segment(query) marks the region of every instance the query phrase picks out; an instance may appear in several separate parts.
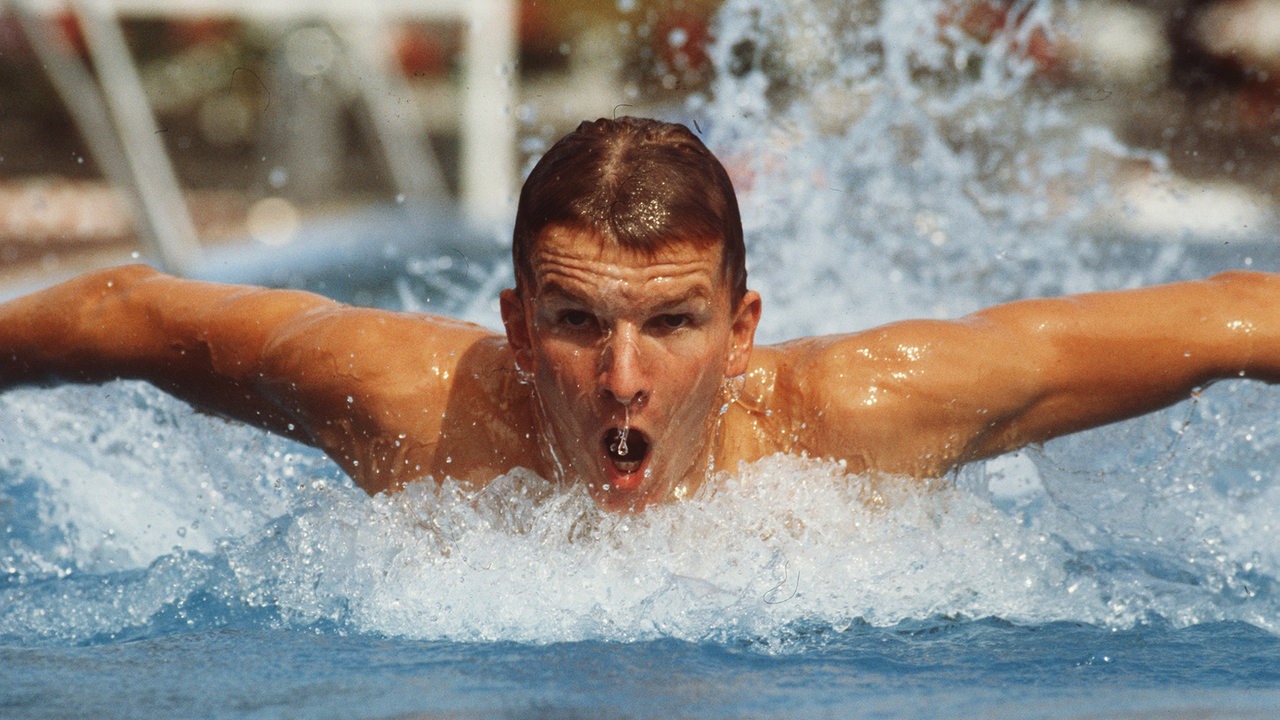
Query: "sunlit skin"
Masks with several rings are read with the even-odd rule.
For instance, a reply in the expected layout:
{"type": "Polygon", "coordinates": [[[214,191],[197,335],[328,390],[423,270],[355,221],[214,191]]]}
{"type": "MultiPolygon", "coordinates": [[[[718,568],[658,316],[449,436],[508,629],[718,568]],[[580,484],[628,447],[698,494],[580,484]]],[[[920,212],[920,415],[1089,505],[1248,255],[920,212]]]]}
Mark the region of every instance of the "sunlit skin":
{"type": "Polygon", "coordinates": [[[502,315],[517,366],[531,375],[537,410],[535,420],[544,448],[556,450],[544,462],[550,474],[586,484],[597,501],[609,508],[635,507],[689,494],[702,482],[718,451],[721,408],[728,402],[726,380],[745,373],[761,308],[758,293],[750,292],[735,303],[721,269],[719,246],[675,245],[657,258],[605,244],[593,234],[553,228],[545,231],[534,255],[532,288],[520,294],[511,289],[502,294],[502,315]],[[620,444],[629,441],[630,453],[619,458],[620,444]]]}
{"type": "Polygon", "coordinates": [[[613,248],[592,234],[551,229],[535,245],[530,287],[500,296],[506,335],[445,318],[346,306],[309,293],[180,280],[137,265],[98,271],[0,305],[0,387],[142,378],[197,407],[320,447],[369,493],[395,490],[416,479],[451,477],[476,488],[517,467],[560,481],[581,484],[607,509],[632,510],[684,497],[738,464],[782,451],[841,461],[850,471],[936,478],[961,464],[1170,405],[1216,379],[1245,377],[1274,382],[1280,377],[1280,275],[1232,271],[1201,281],[1000,305],[954,321],[906,321],[847,335],[805,338],[774,346],[752,346],[762,300],[752,291],[735,302],[720,271],[717,245],[670,244],[650,257],[613,248]],[[631,454],[610,458],[622,426],[631,428],[631,454]]]}

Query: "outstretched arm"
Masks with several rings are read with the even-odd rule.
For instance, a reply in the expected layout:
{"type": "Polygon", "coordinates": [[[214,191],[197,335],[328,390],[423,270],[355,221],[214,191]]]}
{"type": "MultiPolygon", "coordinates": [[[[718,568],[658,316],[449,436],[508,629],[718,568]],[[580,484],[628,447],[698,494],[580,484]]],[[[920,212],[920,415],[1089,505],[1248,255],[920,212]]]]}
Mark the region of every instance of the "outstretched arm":
{"type": "Polygon", "coordinates": [[[93,272],[42,291],[0,305],[0,389],[23,384],[53,384],[63,382],[99,382],[121,378],[146,380],[196,406],[306,441],[273,399],[265,396],[258,387],[263,355],[280,329],[308,313],[335,307],[336,303],[308,293],[275,291],[179,280],[139,265],[93,272]]]}
{"type": "Polygon", "coordinates": [[[1232,271],[1201,281],[1053,299],[1023,301],[997,306],[952,322],[914,321],[895,324],[853,336],[819,339],[795,348],[798,374],[809,387],[818,413],[806,436],[813,452],[841,457],[851,453],[862,466],[920,476],[937,475],[957,465],[1055,437],[1146,413],[1186,398],[1194,390],[1218,379],[1240,377],[1276,382],[1280,377],[1280,276],[1232,271]]]}
{"type": "MultiPolygon", "coordinates": [[[[314,294],[181,280],[136,265],[93,273],[0,305],[0,390],[18,385],[105,381],[120,378],[146,380],[192,405],[322,448],[372,493],[412,476],[433,471],[446,406],[465,358],[486,357],[500,372],[502,356],[496,335],[482,328],[433,317],[345,306],[314,294]],[[478,347],[499,348],[477,356],[467,351],[478,347]]],[[[473,400],[459,404],[483,410],[484,389],[469,380],[461,395],[473,400]]],[[[471,359],[467,376],[482,374],[479,361],[471,359]]]]}

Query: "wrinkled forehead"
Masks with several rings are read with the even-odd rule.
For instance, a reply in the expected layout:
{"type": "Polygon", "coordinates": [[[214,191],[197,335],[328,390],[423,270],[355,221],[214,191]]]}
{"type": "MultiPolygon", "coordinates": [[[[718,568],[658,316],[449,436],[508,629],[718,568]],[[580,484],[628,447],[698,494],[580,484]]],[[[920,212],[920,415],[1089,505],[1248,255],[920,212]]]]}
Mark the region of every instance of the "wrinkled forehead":
{"type": "Polygon", "coordinates": [[[550,286],[560,289],[570,286],[607,288],[621,285],[652,287],[697,284],[705,285],[708,293],[717,293],[728,288],[722,267],[723,244],[713,241],[673,240],[654,247],[636,248],[624,247],[594,231],[572,229],[558,226],[545,229],[534,246],[530,258],[530,287],[526,288],[527,293],[538,295],[550,286]]]}

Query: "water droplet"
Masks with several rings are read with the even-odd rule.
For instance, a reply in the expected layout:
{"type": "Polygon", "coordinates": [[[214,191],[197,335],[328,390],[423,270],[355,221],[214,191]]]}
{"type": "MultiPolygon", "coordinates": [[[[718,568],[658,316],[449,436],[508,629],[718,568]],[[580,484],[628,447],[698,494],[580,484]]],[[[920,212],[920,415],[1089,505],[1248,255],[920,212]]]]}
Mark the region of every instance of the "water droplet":
{"type": "Polygon", "coordinates": [[[624,406],[624,423],[621,429],[618,440],[611,449],[616,454],[620,456],[627,456],[629,449],[627,442],[629,431],[629,405],[624,406]]]}

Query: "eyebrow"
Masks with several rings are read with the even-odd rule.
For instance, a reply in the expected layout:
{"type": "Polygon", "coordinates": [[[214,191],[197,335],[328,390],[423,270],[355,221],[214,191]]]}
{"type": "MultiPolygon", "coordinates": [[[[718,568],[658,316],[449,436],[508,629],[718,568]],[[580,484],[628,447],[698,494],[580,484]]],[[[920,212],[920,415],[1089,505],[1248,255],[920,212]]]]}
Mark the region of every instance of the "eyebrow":
{"type": "Polygon", "coordinates": [[[683,305],[690,302],[695,302],[702,301],[711,304],[713,300],[713,294],[708,292],[704,286],[699,285],[678,297],[662,302],[655,309],[663,310],[683,305]]]}
{"type": "Polygon", "coordinates": [[[561,298],[580,303],[587,303],[586,299],[556,281],[553,280],[544,282],[535,294],[533,295],[534,299],[545,298],[550,298],[557,299],[561,298]]]}
{"type": "MultiPolygon", "coordinates": [[[[653,307],[652,311],[662,311],[688,303],[702,301],[711,304],[714,295],[709,288],[699,283],[678,296],[663,300],[653,307]]],[[[565,300],[584,305],[589,304],[589,300],[555,280],[548,280],[535,295],[535,299],[540,297],[551,300],[565,300]]]]}

